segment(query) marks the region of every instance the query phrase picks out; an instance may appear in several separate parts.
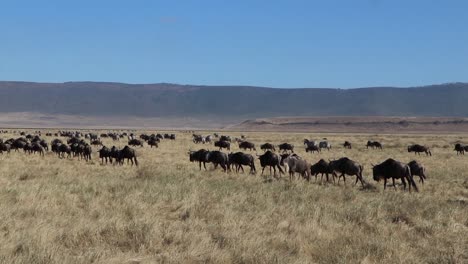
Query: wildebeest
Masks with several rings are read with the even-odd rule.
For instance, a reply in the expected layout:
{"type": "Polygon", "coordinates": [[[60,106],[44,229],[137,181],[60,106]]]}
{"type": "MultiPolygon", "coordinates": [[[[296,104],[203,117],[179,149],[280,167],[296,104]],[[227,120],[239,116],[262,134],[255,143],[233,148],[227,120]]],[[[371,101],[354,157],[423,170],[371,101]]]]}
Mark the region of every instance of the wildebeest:
{"type": "Polygon", "coordinates": [[[343,147],[348,149],[352,149],[352,145],[349,141],[345,141],[343,145],[343,147]]]}
{"type": "Polygon", "coordinates": [[[269,166],[270,168],[270,176],[271,174],[271,168],[275,169],[274,170],[274,175],[276,178],[276,168],[278,168],[279,172],[282,173],[283,173],[283,171],[280,165],[280,159],[278,155],[269,150],[262,155],[258,156],[262,168],[262,172],[261,174],[263,175],[264,170],[266,166],[269,166]]]}
{"type": "Polygon", "coordinates": [[[373,166],[373,179],[376,181],[384,180],[384,190],[386,189],[387,179],[391,178],[395,189],[396,189],[395,183],[395,179],[401,179],[405,190],[406,188],[406,180],[408,180],[409,186],[409,192],[413,186],[417,192],[418,189],[411,173],[410,167],[408,165],[390,158],[380,164],[373,166]]]}
{"type": "Polygon", "coordinates": [[[104,159],[106,163],[107,164],[109,160],[111,164],[112,162],[111,152],[109,148],[105,146],[101,146],[103,147],[98,151],[99,155],[100,160],[101,158],[101,163],[104,163],[104,159]]]}
{"type": "Polygon", "coordinates": [[[158,148],[158,145],[159,139],[155,137],[151,137],[148,141],[149,142],[147,142],[150,147],[151,145],[151,149],[154,145],[154,147],[158,148]]]}
{"type": "Polygon", "coordinates": [[[207,153],[208,155],[209,151],[204,149],[201,149],[197,151],[189,151],[189,158],[190,162],[199,162],[199,168],[201,171],[202,162],[206,171],[206,164],[208,161],[209,163],[207,153]]]}
{"type": "Polygon", "coordinates": [[[226,141],[231,142],[231,137],[229,136],[221,135],[219,139],[221,141],[226,141]]]}
{"type": "Polygon", "coordinates": [[[224,148],[228,150],[230,150],[230,143],[229,141],[219,140],[218,142],[217,140],[214,144],[215,147],[219,147],[219,150],[222,150],[224,148]]]}
{"type": "Polygon", "coordinates": [[[304,139],[304,141],[303,139],[304,145],[309,146],[318,146],[318,142],[313,140],[304,139]]]}
{"type": "Polygon", "coordinates": [[[197,144],[200,143],[206,144],[205,143],[205,138],[201,135],[194,134],[192,135],[193,139],[193,142],[197,144]]]}
{"type": "Polygon", "coordinates": [[[416,156],[416,154],[420,155],[421,152],[427,153],[425,154],[431,156],[433,155],[428,147],[417,144],[415,144],[413,145],[408,146],[408,152],[414,152],[416,156]]]}
{"type": "Polygon", "coordinates": [[[461,154],[464,155],[464,152],[467,151],[468,151],[468,146],[465,146],[459,143],[458,143],[454,145],[456,146],[455,147],[454,149],[457,153],[457,155],[461,154]]]}
{"type": "Polygon", "coordinates": [[[128,145],[133,146],[138,146],[143,147],[143,141],[136,139],[132,139],[128,141],[128,145]]]}
{"type": "Polygon", "coordinates": [[[38,153],[42,156],[44,156],[44,148],[38,143],[33,143],[31,144],[31,148],[30,152],[31,151],[34,153],[38,153]]]}
{"type": "Polygon", "coordinates": [[[313,152],[311,153],[315,152],[319,153],[321,152],[321,148],[320,150],[319,146],[311,144],[309,145],[307,145],[305,151],[308,152],[313,152]]]}
{"type": "Polygon", "coordinates": [[[333,180],[334,182],[333,171],[328,162],[323,159],[322,159],[318,161],[318,162],[311,166],[310,170],[310,174],[313,175],[315,175],[316,180],[319,173],[321,174],[321,181],[322,183],[324,173],[326,176],[326,180],[328,183],[329,179],[329,174],[332,174],[333,180]]]}
{"type": "Polygon", "coordinates": [[[123,164],[125,159],[127,159],[127,165],[131,160],[132,166],[134,165],[138,166],[138,162],[135,150],[129,147],[130,146],[125,146],[124,148],[118,151],[118,154],[117,163],[122,164],[123,164]]]}
{"type": "Polygon", "coordinates": [[[321,141],[319,144],[319,146],[321,149],[326,148],[328,150],[330,150],[332,146],[330,145],[332,144],[327,141],[321,141]]]}
{"type": "Polygon", "coordinates": [[[252,151],[252,150],[256,151],[255,144],[252,143],[247,141],[243,141],[239,143],[239,148],[242,149],[246,150],[248,149],[252,151]]]}
{"type": "Polygon", "coordinates": [[[67,154],[67,158],[70,158],[71,156],[71,150],[70,146],[69,146],[66,144],[62,144],[58,145],[58,154],[60,158],[65,158],[65,154],[67,154]]]}
{"type": "Polygon", "coordinates": [[[268,143],[264,143],[266,144],[263,144],[260,146],[261,150],[265,151],[269,150],[273,151],[277,151],[276,150],[273,144],[268,143]]]}
{"type": "Polygon", "coordinates": [[[234,166],[236,170],[238,173],[240,168],[241,169],[243,173],[244,171],[242,165],[250,166],[250,173],[255,173],[256,171],[255,165],[255,161],[252,155],[241,152],[237,152],[235,153],[230,153],[228,156],[229,164],[231,167],[234,166]]]}
{"type": "Polygon", "coordinates": [[[291,153],[294,153],[294,146],[291,144],[287,143],[283,143],[279,145],[278,146],[280,151],[286,152],[291,151],[291,153]]]}
{"type": "Polygon", "coordinates": [[[367,148],[371,147],[372,149],[376,148],[378,149],[382,149],[383,147],[381,143],[377,141],[368,141],[366,145],[366,149],[367,148]]]}
{"type": "Polygon", "coordinates": [[[345,183],[345,175],[356,176],[356,179],[355,186],[359,180],[360,181],[363,187],[364,185],[362,173],[363,171],[363,166],[356,162],[346,157],[344,157],[337,160],[330,161],[329,165],[331,169],[333,172],[333,176],[335,176],[337,171],[340,175],[338,177],[338,184],[342,176],[345,183]]]}
{"type": "Polygon", "coordinates": [[[11,147],[11,145],[7,143],[2,143],[4,142],[0,143],[0,154],[4,154],[2,153],[5,152],[10,153],[11,147]]]}
{"type": "Polygon", "coordinates": [[[413,177],[415,176],[419,176],[420,180],[421,183],[423,184],[426,179],[425,168],[420,164],[417,161],[413,160],[408,163],[408,165],[410,168],[411,173],[413,177]]]}
{"type": "Polygon", "coordinates": [[[208,162],[213,163],[215,168],[216,169],[219,164],[223,169],[226,172],[229,167],[229,162],[227,154],[220,151],[209,151],[207,155],[207,158],[208,162]]]}
{"type": "Polygon", "coordinates": [[[285,167],[285,171],[288,171],[290,180],[294,179],[294,173],[298,173],[305,179],[310,180],[310,164],[305,160],[301,158],[295,154],[283,154],[285,155],[281,155],[281,159],[280,164],[281,165],[285,167]]]}

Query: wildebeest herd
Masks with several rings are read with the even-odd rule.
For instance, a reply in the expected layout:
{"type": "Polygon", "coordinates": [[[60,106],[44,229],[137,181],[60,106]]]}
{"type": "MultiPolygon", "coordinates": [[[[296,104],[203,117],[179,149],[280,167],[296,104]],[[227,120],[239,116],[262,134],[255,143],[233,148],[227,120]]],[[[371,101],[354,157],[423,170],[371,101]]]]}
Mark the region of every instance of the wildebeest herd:
{"type": "MultiPolygon", "coordinates": [[[[322,159],[312,164],[294,152],[294,145],[286,142],[276,145],[267,142],[260,145],[261,155],[257,153],[256,145],[242,136],[238,138],[216,134],[204,136],[199,134],[192,134],[192,141],[196,144],[213,144],[217,150],[210,151],[207,147],[194,151],[189,151],[189,161],[199,163],[199,169],[206,169],[206,163],[212,163],[215,168],[220,167],[225,171],[244,172],[244,166],[248,167],[251,174],[257,173],[255,162],[259,160],[262,176],[266,168],[270,170],[270,175],[278,179],[283,174],[289,175],[289,180],[295,179],[297,175],[309,182],[313,176],[317,182],[319,174],[321,183],[325,175],[325,181],[339,184],[341,180],[345,183],[348,176],[355,177],[355,186],[358,182],[364,187],[366,183],[363,174],[364,168],[362,164],[347,157],[343,157],[335,160],[326,160],[322,159]],[[242,152],[230,152],[233,144],[237,146],[239,150],[254,152],[250,154],[242,152]],[[230,153],[222,152],[223,148],[230,153]]],[[[101,164],[114,164],[123,165],[125,160],[129,164],[139,166],[135,147],[139,148],[145,145],[157,148],[162,140],[176,140],[176,134],[141,134],[137,136],[133,133],[122,132],[122,133],[111,132],[98,135],[94,133],[84,133],[77,131],[60,131],[56,133],[45,133],[49,137],[57,137],[49,143],[42,137],[39,130],[32,134],[20,133],[20,137],[7,139],[0,139],[0,153],[22,150],[26,154],[37,154],[43,156],[49,151],[55,153],[59,159],[71,159],[75,158],[90,161],[95,152],[98,156],[101,164]],[[127,140],[127,145],[120,149],[115,146],[108,147],[103,144],[103,138],[109,138],[114,141],[127,140]]],[[[384,190],[387,186],[387,181],[391,180],[394,187],[396,180],[400,180],[406,190],[407,182],[410,189],[419,190],[413,177],[418,176],[422,184],[426,178],[425,168],[421,164],[414,160],[406,164],[390,158],[377,165],[372,165],[373,181],[384,181],[384,190]]],[[[319,153],[323,150],[332,151],[332,144],[325,138],[319,141],[304,139],[303,143],[306,153],[319,153]]],[[[407,151],[420,155],[422,153],[432,157],[431,149],[423,145],[415,144],[407,147],[407,151]]],[[[377,141],[367,141],[365,148],[383,150],[383,144],[377,141]]],[[[463,155],[468,150],[468,146],[457,143],[454,149],[458,155],[463,155]]],[[[341,145],[346,149],[352,149],[351,141],[346,141],[341,145]]]]}

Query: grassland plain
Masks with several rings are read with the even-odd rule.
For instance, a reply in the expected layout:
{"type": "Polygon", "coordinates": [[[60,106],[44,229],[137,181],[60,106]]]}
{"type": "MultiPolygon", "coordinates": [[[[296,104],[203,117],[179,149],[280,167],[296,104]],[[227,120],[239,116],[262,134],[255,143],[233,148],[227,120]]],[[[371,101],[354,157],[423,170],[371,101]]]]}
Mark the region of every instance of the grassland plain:
{"type": "MultiPolygon", "coordinates": [[[[398,135],[275,133],[245,133],[248,139],[257,144],[267,142],[278,143],[287,142],[295,144],[297,153],[313,163],[321,158],[330,159],[348,156],[364,165],[364,178],[370,185],[364,189],[348,179],[346,186],[299,180],[289,182],[285,176],[279,181],[257,175],[226,173],[219,170],[198,171],[198,164],[189,163],[187,151],[203,147],[214,151],[213,145],[194,145],[190,134],[177,133],[177,141],[163,141],[158,149],[147,147],[137,148],[140,167],[101,165],[95,152],[91,162],[74,159],[59,159],[51,152],[42,157],[20,152],[0,155],[0,262],[5,263],[468,263],[468,155],[458,157],[453,150],[453,143],[468,141],[465,135],[398,135]],[[384,192],[382,184],[372,181],[371,164],[376,164],[390,157],[406,162],[416,158],[426,167],[428,179],[418,193],[389,188],[384,192]],[[303,138],[328,138],[334,149],[318,154],[305,153],[302,143],[303,138]],[[406,146],[411,143],[424,144],[432,148],[433,157],[417,156],[406,151],[406,146]],[[366,150],[365,143],[368,139],[379,140],[384,143],[384,150],[366,150]],[[346,139],[353,143],[353,150],[345,150],[341,145],[346,139]]],[[[126,140],[116,143],[104,139],[105,145],[125,145],[126,140]]],[[[226,133],[233,136],[240,136],[239,132],[226,133]]],[[[3,139],[17,135],[2,134],[3,139]]],[[[50,142],[54,137],[44,137],[50,142]]]]}

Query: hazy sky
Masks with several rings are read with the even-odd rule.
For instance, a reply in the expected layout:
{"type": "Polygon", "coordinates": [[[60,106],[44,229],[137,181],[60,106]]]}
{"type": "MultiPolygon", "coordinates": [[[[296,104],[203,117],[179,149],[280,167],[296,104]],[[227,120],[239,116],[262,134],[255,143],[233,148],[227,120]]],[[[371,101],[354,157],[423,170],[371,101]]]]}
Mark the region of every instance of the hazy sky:
{"type": "Polygon", "coordinates": [[[279,87],[319,87],[410,86],[468,80],[468,0],[369,0],[273,1],[237,0],[233,1],[183,0],[160,1],[50,0],[38,1],[0,0],[0,80],[11,80],[51,82],[76,81],[108,81],[138,83],[166,82],[188,84],[253,85],[279,87]]]}

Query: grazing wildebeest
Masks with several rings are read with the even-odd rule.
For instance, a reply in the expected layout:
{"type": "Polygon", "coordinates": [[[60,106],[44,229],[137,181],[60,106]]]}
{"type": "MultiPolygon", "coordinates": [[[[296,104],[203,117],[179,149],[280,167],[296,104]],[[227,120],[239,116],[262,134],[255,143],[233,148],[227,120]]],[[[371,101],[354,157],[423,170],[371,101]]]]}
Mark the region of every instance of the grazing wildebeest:
{"type": "Polygon", "coordinates": [[[157,149],[158,147],[158,145],[159,139],[154,137],[152,137],[148,140],[147,144],[151,146],[151,149],[154,145],[157,149]]]}
{"type": "Polygon", "coordinates": [[[457,143],[456,145],[455,143],[455,147],[454,149],[457,153],[457,155],[461,154],[464,155],[465,150],[465,146],[459,143],[457,143]]]}
{"type": "Polygon", "coordinates": [[[420,155],[421,151],[422,152],[426,153],[426,155],[432,156],[430,149],[425,146],[419,145],[420,144],[416,144],[408,146],[408,152],[414,152],[416,156],[416,154],[420,155]]]}
{"type": "Polygon", "coordinates": [[[382,149],[382,144],[380,142],[376,141],[368,141],[366,145],[366,149],[367,148],[371,147],[372,149],[376,148],[378,149],[382,149]]]}
{"type": "Polygon", "coordinates": [[[261,150],[265,151],[269,150],[273,151],[277,151],[276,150],[273,144],[268,143],[264,143],[266,144],[263,144],[260,146],[261,150]]]}
{"type": "Polygon", "coordinates": [[[201,149],[197,151],[189,151],[189,158],[190,162],[195,162],[195,161],[199,162],[199,168],[201,171],[202,162],[205,169],[206,171],[206,163],[209,162],[207,158],[208,156],[209,151],[204,149],[201,149]]]}
{"type": "Polygon", "coordinates": [[[223,169],[226,172],[229,167],[229,162],[227,154],[220,151],[209,151],[207,155],[207,161],[214,164],[214,168],[216,169],[219,164],[223,169]]]}
{"type": "Polygon", "coordinates": [[[315,175],[316,180],[317,182],[317,177],[320,172],[321,176],[321,181],[322,183],[324,173],[326,176],[326,180],[328,183],[329,179],[329,174],[332,174],[333,180],[334,182],[333,171],[328,162],[323,159],[321,159],[315,164],[311,166],[310,171],[311,175],[315,175]]]}
{"type": "Polygon", "coordinates": [[[262,155],[258,156],[259,158],[262,169],[262,171],[261,175],[263,175],[264,170],[266,166],[269,166],[270,168],[270,176],[271,174],[271,168],[275,169],[274,170],[274,175],[276,178],[276,168],[278,168],[280,173],[283,173],[283,171],[280,165],[280,159],[278,155],[269,150],[262,155]]]}
{"type": "Polygon", "coordinates": [[[294,154],[282,154],[281,157],[280,165],[284,166],[285,167],[285,171],[289,172],[289,174],[290,182],[294,177],[294,173],[298,173],[305,179],[310,180],[310,164],[305,160],[299,157],[298,155],[294,154]]]}
{"type": "Polygon", "coordinates": [[[345,147],[343,148],[352,149],[352,145],[349,141],[345,141],[343,145],[345,147]]]}
{"type": "Polygon", "coordinates": [[[256,171],[254,158],[252,155],[240,152],[235,152],[237,153],[230,153],[228,156],[229,164],[230,166],[234,166],[236,170],[238,173],[240,168],[244,173],[244,170],[242,166],[243,165],[250,166],[250,173],[255,173],[256,171]]]}
{"type": "Polygon", "coordinates": [[[252,150],[256,151],[255,144],[252,143],[247,141],[243,141],[239,143],[239,148],[242,149],[247,150],[248,148],[251,152],[252,150]]]}
{"type": "Polygon", "coordinates": [[[356,179],[355,186],[359,180],[360,181],[363,187],[364,185],[362,173],[363,171],[363,166],[356,162],[346,157],[344,157],[337,160],[330,161],[329,165],[333,172],[333,177],[337,176],[336,172],[340,173],[342,174],[338,176],[338,184],[342,176],[345,184],[345,175],[356,176],[356,179]]]}
{"type": "Polygon", "coordinates": [[[128,141],[128,145],[133,146],[138,146],[143,147],[143,141],[137,139],[133,139],[128,141]]]}
{"type": "Polygon", "coordinates": [[[330,150],[332,146],[330,145],[332,144],[327,141],[321,141],[319,144],[319,146],[321,149],[326,148],[328,150],[330,150]]]}
{"type": "Polygon", "coordinates": [[[321,152],[321,148],[320,150],[319,146],[310,144],[311,145],[307,145],[305,151],[308,152],[309,152],[309,151],[313,153],[314,152],[320,153],[321,152]]]}
{"type": "Polygon", "coordinates": [[[384,190],[386,189],[387,179],[391,178],[396,191],[395,179],[401,179],[405,190],[406,188],[406,180],[408,180],[409,186],[409,192],[413,186],[417,192],[418,189],[411,173],[410,167],[408,165],[390,158],[380,164],[373,166],[373,179],[376,181],[384,180],[384,190]]]}
{"type": "Polygon", "coordinates": [[[425,168],[420,164],[417,161],[413,160],[408,163],[408,165],[410,168],[411,173],[413,177],[415,176],[419,176],[420,180],[421,183],[424,184],[424,180],[428,179],[427,178],[425,174],[425,168]]]}
{"type": "Polygon", "coordinates": [[[132,166],[134,165],[138,166],[138,162],[136,154],[134,149],[130,148],[129,146],[125,146],[124,148],[118,151],[118,155],[117,162],[118,163],[123,165],[125,159],[127,159],[127,165],[131,160],[132,166]]]}
{"type": "Polygon", "coordinates": [[[228,150],[230,150],[230,143],[229,141],[219,140],[218,142],[217,140],[214,144],[215,147],[219,147],[219,150],[222,150],[224,148],[228,150]]]}
{"type": "Polygon", "coordinates": [[[279,145],[278,146],[280,151],[286,152],[291,151],[291,153],[294,153],[294,146],[291,144],[287,143],[283,143],[279,145]]]}
{"type": "Polygon", "coordinates": [[[101,158],[101,163],[103,164],[105,159],[106,164],[108,163],[108,159],[112,164],[111,150],[107,147],[105,146],[101,146],[103,147],[98,151],[99,155],[100,160],[101,158]]]}

